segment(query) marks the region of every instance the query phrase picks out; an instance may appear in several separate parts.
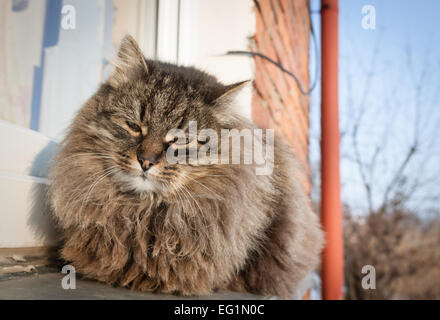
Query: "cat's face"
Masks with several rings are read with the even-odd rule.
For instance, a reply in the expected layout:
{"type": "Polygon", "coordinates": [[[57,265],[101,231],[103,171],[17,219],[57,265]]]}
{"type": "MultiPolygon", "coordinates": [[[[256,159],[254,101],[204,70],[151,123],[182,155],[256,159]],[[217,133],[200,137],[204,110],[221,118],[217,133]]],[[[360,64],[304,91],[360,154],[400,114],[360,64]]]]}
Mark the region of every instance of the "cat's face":
{"type": "Polygon", "coordinates": [[[185,149],[188,156],[189,146],[199,149],[205,142],[188,135],[190,121],[196,121],[198,130],[210,128],[218,132],[226,123],[219,123],[218,111],[223,97],[243,84],[223,86],[212,77],[199,71],[146,60],[140,54],[136,43],[130,38],[125,38],[119,53],[119,64],[116,71],[97,93],[88,105],[84,114],[83,132],[87,137],[88,149],[92,149],[98,155],[102,172],[108,173],[107,177],[121,188],[132,192],[170,192],[177,191],[184,186],[187,182],[210,172],[206,165],[183,163],[171,163],[166,152],[178,153],[178,149],[185,149]],[[186,133],[186,140],[178,139],[172,133],[172,129],[179,129],[186,133]]]}

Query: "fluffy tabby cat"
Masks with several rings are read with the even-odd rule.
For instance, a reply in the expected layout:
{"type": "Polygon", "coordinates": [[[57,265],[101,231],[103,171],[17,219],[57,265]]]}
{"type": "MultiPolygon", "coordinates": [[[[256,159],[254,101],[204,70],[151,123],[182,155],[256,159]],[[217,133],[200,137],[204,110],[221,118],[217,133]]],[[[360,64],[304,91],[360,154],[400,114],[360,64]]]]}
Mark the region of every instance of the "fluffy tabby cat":
{"type": "Polygon", "coordinates": [[[233,96],[243,83],[226,86],[218,82],[214,77],[195,69],[144,59],[134,39],[128,36],[123,39],[118,54],[115,71],[82,108],[74,120],[53,161],[50,176],[50,198],[54,214],[63,234],[62,258],[75,266],[77,271],[89,278],[142,291],[150,291],[185,295],[208,294],[216,290],[232,290],[288,298],[300,280],[317,265],[323,240],[318,220],[307,205],[307,199],[295,178],[295,164],[289,147],[275,137],[274,168],[272,175],[256,175],[254,165],[212,165],[169,164],[165,156],[166,149],[174,142],[166,134],[172,128],[185,128],[190,120],[197,120],[198,128],[229,129],[255,128],[252,124],[232,113],[233,96]]]}

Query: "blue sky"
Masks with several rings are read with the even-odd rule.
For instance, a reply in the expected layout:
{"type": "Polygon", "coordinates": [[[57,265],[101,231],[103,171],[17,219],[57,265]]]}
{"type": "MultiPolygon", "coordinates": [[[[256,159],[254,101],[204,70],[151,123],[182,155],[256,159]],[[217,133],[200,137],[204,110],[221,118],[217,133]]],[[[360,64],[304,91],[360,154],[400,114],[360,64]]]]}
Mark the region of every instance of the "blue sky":
{"type": "MultiPolygon", "coordinates": [[[[440,31],[440,0],[383,0],[377,1],[339,0],[339,101],[341,130],[343,134],[341,169],[343,202],[349,203],[355,211],[361,213],[365,211],[366,203],[365,193],[357,167],[353,160],[352,131],[355,121],[364,108],[358,138],[362,161],[369,162],[372,158],[377,146],[385,145],[381,151],[373,174],[369,179],[374,186],[373,203],[378,205],[398,166],[403,160],[417,132],[420,142],[420,152],[412,161],[405,172],[409,181],[418,180],[423,187],[418,188],[411,205],[415,207],[423,206],[427,208],[438,207],[439,181],[433,178],[440,173],[440,140],[436,138],[436,130],[440,123],[440,31]],[[362,28],[362,8],[366,5],[374,6],[376,13],[376,30],[366,30],[362,28]],[[417,84],[422,84],[418,95],[417,84]],[[415,118],[420,115],[418,123],[417,128],[415,118]]],[[[319,160],[320,90],[319,85],[311,97],[311,161],[317,165],[319,160]]],[[[313,22],[319,38],[320,31],[319,14],[313,14],[313,22]]],[[[312,10],[319,10],[320,1],[312,0],[312,10]]],[[[314,63],[311,51],[311,71],[313,76],[314,63]]]]}

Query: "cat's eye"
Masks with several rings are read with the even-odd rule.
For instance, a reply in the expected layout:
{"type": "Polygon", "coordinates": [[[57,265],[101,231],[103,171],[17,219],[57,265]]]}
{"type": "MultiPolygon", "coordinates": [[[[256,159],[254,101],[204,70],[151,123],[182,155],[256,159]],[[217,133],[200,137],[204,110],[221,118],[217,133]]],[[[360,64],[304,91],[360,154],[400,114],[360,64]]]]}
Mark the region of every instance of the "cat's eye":
{"type": "Polygon", "coordinates": [[[188,144],[188,139],[186,136],[184,140],[182,136],[179,140],[179,138],[180,137],[176,136],[175,137],[167,142],[168,145],[176,144],[177,145],[184,145],[188,144]]]}
{"type": "Polygon", "coordinates": [[[180,137],[176,136],[175,137],[167,142],[165,142],[169,145],[175,144],[178,145],[182,146],[187,145],[193,141],[195,137],[191,138],[187,136],[179,138],[180,137]]]}
{"type": "Polygon", "coordinates": [[[138,135],[142,132],[141,127],[140,127],[134,123],[129,121],[126,121],[126,124],[131,131],[137,135],[138,135]]]}
{"type": "Polygon", "coordinates": [[[196,137],[186,136],[185,135],[185,139],[180,139],[173,142],[176,142],[176,144],[181,145],[187,145],[194,141],[196,137]]]}

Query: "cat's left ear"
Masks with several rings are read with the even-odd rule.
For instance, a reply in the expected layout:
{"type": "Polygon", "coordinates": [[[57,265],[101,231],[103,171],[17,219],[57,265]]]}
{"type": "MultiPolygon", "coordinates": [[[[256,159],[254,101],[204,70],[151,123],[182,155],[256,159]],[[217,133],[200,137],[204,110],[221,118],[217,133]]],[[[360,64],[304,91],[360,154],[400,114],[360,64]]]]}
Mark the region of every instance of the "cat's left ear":
{"type": "Polygon", "coordinates": [[[122,40],[118,52],[117,57],[115,63],[114,61],[115,70],[109,80],[111,85],[117,85],[117,84],[129,81],[135,73],[141,70],[148,72],[148,68],[145,57],[143,56],[142,52],[134,38],[130,35],[126,35],[122,40]]]}
{"type": "Polygon", "coordinates": [[[217,96],[213,99],[212,104],[220,104],[227,103],[233,100],[242,89],[252,81],[250,80],[246,80],[244,81],[238,82],[230,85],[224,86],[221,91],[217,93],[217,96]]]}

